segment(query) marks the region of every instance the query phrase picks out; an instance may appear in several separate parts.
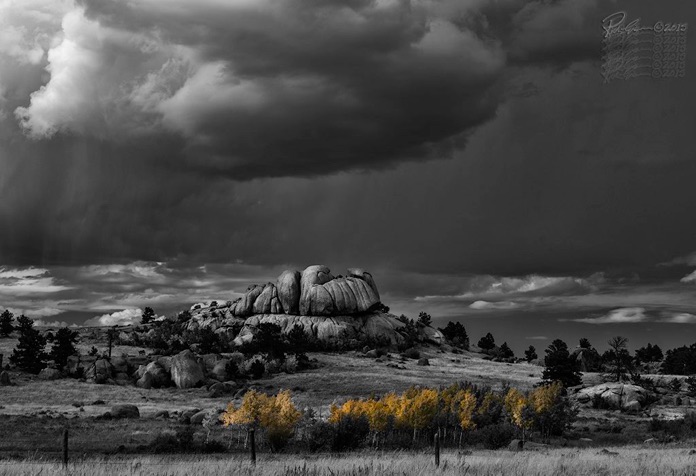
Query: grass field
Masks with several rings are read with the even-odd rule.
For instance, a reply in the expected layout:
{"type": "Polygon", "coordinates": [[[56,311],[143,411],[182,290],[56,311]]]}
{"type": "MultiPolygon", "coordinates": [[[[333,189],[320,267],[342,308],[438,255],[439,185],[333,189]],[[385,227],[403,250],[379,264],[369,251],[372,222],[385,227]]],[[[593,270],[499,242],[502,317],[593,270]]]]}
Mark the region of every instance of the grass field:
{"type": "Polygon", "coordinates": [[[680,476],[693,475],[696,471],[696,455],[688,448],[660,448],[623,447],[606,450],[590,449],[555,449],[541,452],[475,451],[470,453],[442,452],[440,469],[435,469],[433,456],[425,453],[357,453],[341,456],[260,455],[256,467],[240,455],[235,457],[141,457],[122,459],[92,459],[71,463],[67,474],[60,464],[30,460],[23,462],[0,462],[0,476],[56,475],[89,476],[126,475],[154,475],[181,476],[194,474],[215,476],[232,475],[261,476],[342,476],[465,475],[504,475],[508,476],[585,475],[590,476],[605,475],[628,476],[667,475],[680,476]]]}

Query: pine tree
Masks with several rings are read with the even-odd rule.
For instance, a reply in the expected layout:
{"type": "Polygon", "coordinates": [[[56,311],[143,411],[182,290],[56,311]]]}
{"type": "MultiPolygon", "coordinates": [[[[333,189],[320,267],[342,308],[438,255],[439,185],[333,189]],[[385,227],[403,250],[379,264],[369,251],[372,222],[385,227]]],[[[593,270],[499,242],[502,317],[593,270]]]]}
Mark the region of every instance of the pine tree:
{"type": "Polygon", "coordinates": [[[514,357],[514,353],[510,347],[508,346],[507,342],[505,342],[501,345],[500,350],[500,355],[504,358],[510,358],[514,357]]]}
{"type": "Polygon", "coordinates": [[[46,340],[38,330],[34,329],[33,324],[33,320],[23,315],[21,315],[17,320],[19,324],[18,328],[19,334],[19,341],[10,358],[10,362],[18,366],[19,368],[32,373],[38,373],[46,366],[47,355],[45,351],[46,340]]]}
{"type": "Polygon", "coordinates": [[[430,325],[432,321],[431,315],[425,312],[419,312],[418,324],[425,327],[430,326],[430,325]]]}
{"type": "Polygon", "coordinates": [[[14,329],[13,322],[14,315],[10,311],[6,309],[0,316],[0,335],[5,336],[3,337],[8,337],[13,330],[14,329]]]}
{"type": "Polygon", "coordinates": [[[55,336],[53,345],[51,349],[50,356],[61,369],[67,364],[68,357],[69,357],[77,353],[75,345],[79,336],[78,331],[71,331],[69,328],[65,327],[58,330],[55,336]]]}
{"type": "Polygon", "coordinates": [[[529,362],[538,358],[535,347],[531,345],[530,345],[528,349],[525,352],[525,359],[529,362]]]}
{"type": "Polygon", "coordinates": [[[483,350],[490,350],[494,348],[495,346],[495,341],[493,335],[490,333],[488,333],[478,341],[478,347],[483,350]]]}
{"type": "Polygon", "coordinates": [[[151,323],[154,319],[155,315],[154,310],[150,307],[145,307],[145,308],[142,314],[141,322],[142,324],[146,324],[151,323]]]}
{"type": "Polygon", "coordinates": [[[578,369],[577,361],[570,356],[566,342],[556,338],[546,350],[545,365],[546,367],[543,372],[542,377],[545,382],[551,383],[555,381],[561,382],[564,387],[569,387],[579,385],[582,381],[581,375],[578,369]]]}

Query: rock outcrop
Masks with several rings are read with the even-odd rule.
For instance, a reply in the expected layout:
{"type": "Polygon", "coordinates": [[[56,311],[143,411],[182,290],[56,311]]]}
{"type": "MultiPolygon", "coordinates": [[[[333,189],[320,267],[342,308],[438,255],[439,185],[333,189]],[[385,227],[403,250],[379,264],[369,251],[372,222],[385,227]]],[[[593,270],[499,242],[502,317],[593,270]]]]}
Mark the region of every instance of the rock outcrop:
{"type": "Polygon", "coordinates": [[[649,395],[648,391],[640,386],[620,383],[606,383],[582,389],[581,389],[575,397],[580,404],[592,404],[598,397],[607,408],[620,409],[626,411],[639,411],[647,404],[649,395]]]}
{"type": "MultiPolygon", "coordinates": [[[[381,313],[373,313],[359,316],[334,316],[330,317],[310,316],[275,315],[276,314],[255,315],[247,319],[244,326],[234,341],[235,345],[241,345],[251,341],[254,336],[254,329],[262,323],[271,323],[279,326],[283,334],[289,333],[297,324],[312,338],[327,343],[342,343],[347,340],[380,339],[386,339],[393,345],[397,345],[406,341],[406,327],[404,323],[392,315],[381,313]]],[[[419,328],[420,337],[429,342],[439,344],[444,341],[444,336],[437,330],[429,327],[419,328]]]]}
{"type": "MultiPolygon", "coordinates": [[[[186,325],[187,330],[194,331],[201,328],[212,329],[219,336],[238,345],[251,341],[259,324],[270,323],[279,325],[283,333],[288,333],[297,324],[311,337],[325,343],[345,344],[347,340],[359,340],[387,341],[393,345],[401,344],[410,338],[403,322],[391,314],[379,312],[380,296],[372,275],[367,271],[357,268],[349,269],[346,276],[334,276],[328,267],[321,265],[308,266],[302,273],[294,270],[286,270],[278,278],[276,282],[250,286],[242,297],[233,302],[198,303],[190,308],[192,316],[186,325]]],[[[440,332],[429,326],[418,326],[419,341],[441,344],[445,339],[440,332]]],[[[206,362],[205,370],[208,375],[220,381],[225,378],[224,364],[214,368],[206,362]]]]}
{"type": "Polygon", "coordinates": [[[280,314],[314,316],[341,316],[365,313],[381,301],[375,282],[370,273],[360,269],[349,269],[347,277],[334,277],[327,266],[313,264],[301,273],[289,269],[279,276],[276,284],[254,285],[248,288],[245,294],[230,306],[231,315],[237,317],[245,317],[262,314],[280,314]]]}

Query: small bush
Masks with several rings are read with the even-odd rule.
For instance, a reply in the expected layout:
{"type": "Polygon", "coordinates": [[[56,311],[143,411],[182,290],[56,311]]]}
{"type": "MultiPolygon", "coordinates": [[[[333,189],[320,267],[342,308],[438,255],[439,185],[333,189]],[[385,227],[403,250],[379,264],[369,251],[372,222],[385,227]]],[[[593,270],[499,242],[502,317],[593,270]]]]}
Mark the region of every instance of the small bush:
{"type": "Polygon", "coordinates": [[[481,441],[486,449],[490,449],[492,450],[502,448],[506,446],[511,442],[515,435],[515,428],[505,422],[501,424],[496,424],[485,427],[478,431],[481,441]]]}
{"type": "Polygon", "coordinates": [[[333,451],[341,451],[358,449],[364,444],[370,431],[369,422],[365,415],[355,416],[350,415],[342,417],[335,427],[335,433],[332,448],[333,451]]]}
{"type": "Polygon", "coordinates": [[[266,370],[266,367],[262,361],[258,360],[254,360],[251,364],[249,368],[249,372],[252,378],[257,380],[262,378],[266,370]]]}
{"type": "Polygon", "coordinates": [[[403,352],[401,354],[402,357],[412,359],[419,359],[420,357],[420,352],[416,349],[412,347],[408,349],[407,349],[403,352]]]}

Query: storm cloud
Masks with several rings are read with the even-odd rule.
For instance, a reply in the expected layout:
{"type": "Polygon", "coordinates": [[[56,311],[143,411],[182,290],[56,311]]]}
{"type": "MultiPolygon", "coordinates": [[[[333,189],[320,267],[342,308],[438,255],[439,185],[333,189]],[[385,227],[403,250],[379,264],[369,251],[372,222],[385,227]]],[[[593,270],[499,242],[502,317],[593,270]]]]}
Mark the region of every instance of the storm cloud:
{"type": "Polygon", "coordinates": [[[41,318],[84,309],[92,319],[146,306],[169,310],[195,300],[231,296],[252,282],[274,279],[282,269],[326,262],[333,270],[362,265],[375,273],[383,295],[400,312],[433,309],[434,317],[520,312],[532,309],[590,311],[604,317],[613,309],[636,308],[675,313],[670,322],[691,322],[694,263],[696,149],[693,81],[636,79],[604,84],[601,75],[601,18],[622,8],[644,21],[687,21],[694,9],[686,3],[488,0],[392,1],[188,1],[0,0],[0,264],[5,271],[42,270],[42,275],[0,278],[2,304],[41,318]],[[42,286],[71,288],[25,296],[20,286],[42,286]],[[207,283],[197,289],[194,277],[207,283]],[[505,290],[497,297],[490,286],[505,290]]]}

